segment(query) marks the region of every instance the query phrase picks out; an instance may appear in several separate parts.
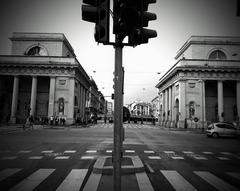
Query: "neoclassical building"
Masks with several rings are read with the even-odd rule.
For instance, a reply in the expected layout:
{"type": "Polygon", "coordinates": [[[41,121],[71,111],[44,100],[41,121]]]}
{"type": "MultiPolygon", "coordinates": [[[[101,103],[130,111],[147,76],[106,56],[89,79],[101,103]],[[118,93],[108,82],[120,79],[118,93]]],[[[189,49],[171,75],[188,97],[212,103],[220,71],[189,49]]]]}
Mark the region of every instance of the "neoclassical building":
{"type": "Polygon", "coordinates": [[[206,127],[206,123],[217,121],[224,121],[239,122],[240,112],[240,37],[199,36],[191,36],[179,50],[175,58],[178,61],[161,77],[159,83],[155,86],[158,88],[160,113],[159,114],[159,119],[160,125],[165,125],[171,127],[194,127],[192,128],[206,127]]]}
{"type": "Polygon", "coordinates": [[[73,49],[63,33],[14,33],[10,39],[12,43],[11,55],[4,55],[0,56],[0,123],[8,122],[13,123],[23,123],[29,115],[36,117],[47,118],[51,116],[56,116],[66,118],[66,124],[73,124],[78,117],[83,121],[87,121],[90,114],[88,107],[93,107],[89,102],[93,89],[92,82],[87,74],[77,59],[73,49]]]}

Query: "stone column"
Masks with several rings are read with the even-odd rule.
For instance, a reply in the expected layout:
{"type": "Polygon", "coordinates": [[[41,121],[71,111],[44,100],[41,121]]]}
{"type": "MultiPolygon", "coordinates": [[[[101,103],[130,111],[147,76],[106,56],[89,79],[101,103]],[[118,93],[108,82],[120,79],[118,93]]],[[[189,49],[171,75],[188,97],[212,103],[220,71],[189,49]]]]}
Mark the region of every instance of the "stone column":
{"type": "Polygon", "coordinates": [[[169,102],[169,99],[168,101],[169,97],[169,91],[167,88],[165,91],[165,123],[164,124],[166,127],[169,119],[167,118],[169,117],[168,114],[168,108],[169,104],[168,106],[169,102]]]}
{"type": "Polygon", "coordinates": [[[185,127],[186,115],[186,80],[182,80],[180,81],[179,82],[179,109],[180,113],[179,118],[179,122],[178,127],[183,128],[185,127]]]}
{"type": "Polygon", "coordinates": [[[169,90],[168,96],[169,94],[168,103],[169,103],[168,106],[169,114],[168,119],[169,123],[168,126],[170,127],[171,126],[172,118],[172,88],[170,85],[169,90]]]}
{"type": "Polygon", "coordinates": [[[11,123],[15,124],[16,122],[16,115],[18,100],[19,84],[19,78],[18,76],[14,76],[14,80],[13,89],[12,98],[11,113],[10,119],[9,123],[11,123]]]}
{"type": "Polygon", "coordinates": [[[172,115],[172,120],[171,127],[175,127],[176,118],[175,105],[175,86],[173,83],[172,88],[172,99],[171,97],[172,101],[172,109],[171,107],[172,113],[171,112],[172,115]]]}
{"type": "Polygon", "coordinates": [[[55,98],[55,89],[56,81],[56,77],[50,77],[50,83],[49,94],[49,98],[48,113],[48,117],[53,116],[54,116],[54,112],[55,98]]]}
{"type": "Polygon", "coordinates": [[[32,83],[31,94],[30,109],[31,107],[30,114],[31,115],[34,117],[35,115],[36,106],[37,90],[37,76],[33,76],[32,79],[32,83]]]}
{"type": "Polygon", "coordinates": [[[160,100],[161,96],[161,92],[159,90],[158,97],[158,101],[159,99],[158,104],[158,111],[159,109],[158,118],[158,123],[160,127],[161,124],[161,120],[162,118],[160,108],[161,110],[161,98],[160,100]]]}
{"type": "Polygon", "coordinates": [[[236,94],[237,109],[238,117],[238,122],[240,119],[240,81],[237,81],[236,86],[236,92],[237,96],[236,94]]]}
{"type": "Polygon", "coordinates": [[[74,96],[75,82],[74,78],[69,78],[69,89],[68,104],[67,122],[67,124],[73,124],[74,122],[74,96]]]}
{"type": "Polygon", "coordinates": [[[224,107],[223,92],[223,81],[218,81],[217,87],[218,99],[218,112],[219,120],[220,122],[224,121],[224,116],[222,115],[224,115],[223,111],[224,113],[223,108],[224,108],[223,105],[224,107]]]}
{"type": "Polygon", "coordinates": [[[205,126],[206,120],[206,105],[205,102],[206,104],[205,89],[205,81],[202,81],[202,128],[206,127],[205,126]]]}
{"type": "Polygon", "coordinates": [[[162,93],[162,121],[161,125],[163,126],[166,119],[165,110],[165,89],[162,93]],[[165,115],[165,116],[164,117],[164,115],[165,115]]]}

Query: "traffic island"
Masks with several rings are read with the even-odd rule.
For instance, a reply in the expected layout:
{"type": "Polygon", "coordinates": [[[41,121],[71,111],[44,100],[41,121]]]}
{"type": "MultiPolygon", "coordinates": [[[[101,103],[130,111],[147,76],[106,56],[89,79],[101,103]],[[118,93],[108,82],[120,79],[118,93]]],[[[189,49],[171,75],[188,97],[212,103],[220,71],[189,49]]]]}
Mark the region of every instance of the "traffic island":
{"type": "MultiPolygon", "coordinates": [[[[138,156],[124,156],[122,159],[121,174],[133,174],[143,172],[145,171],[144,166],[142,162],[138,156]]],[[[94,165],[93,169],[93,173],[97,173],[106,175],[110,175],[113,174],[112,156],[102,156],[98,158],[94,165]]]]}

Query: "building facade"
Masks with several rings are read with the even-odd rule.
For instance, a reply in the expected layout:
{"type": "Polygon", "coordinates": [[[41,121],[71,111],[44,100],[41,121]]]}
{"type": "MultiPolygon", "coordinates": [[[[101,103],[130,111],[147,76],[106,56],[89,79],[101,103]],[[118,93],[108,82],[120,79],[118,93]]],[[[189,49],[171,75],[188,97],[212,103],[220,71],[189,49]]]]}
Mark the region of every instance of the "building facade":
{"type": "Polygon", "coordinates": [[[129,104],[128,103],[127,109],[128,107],[131,116],[141,116],[148,117],[152,116],[152,106],[151,104],[146,102],[142,102],[134,101],[133,103],[129,104]]]}
{"type": "Polygon", "coordinates": [[[0,123],[10,122],[11,123],[24,123],[27,117],[31,115],[36,119],[46,119],[52,116],[66,119],[66,124],[74,124],[77,118],[84,122],[88,121],[89,114],[87,110],[89,99],[89,93],[92,86],[91,80],[83,68],[78,61],[70,44],[64,35],[60,33],[14,33],[10,39],[12,43],[11,55],[6,56],[1,54],[0,59],[0,123]]]}
{"type": "Polygon", "coordinates": [[[195,36],[191,36],[187,41],[180,49],[175,58],[178,62],[173,66],[161,77],[159,83],[155,86],[158,88],[159,100],[159,121],[160,125],[165,125],[171,127],[190,127],[195,128],[206,127],[207,123],[218,121],[224,121],[239,122],[240,112],[240,37],[195,36]]]}

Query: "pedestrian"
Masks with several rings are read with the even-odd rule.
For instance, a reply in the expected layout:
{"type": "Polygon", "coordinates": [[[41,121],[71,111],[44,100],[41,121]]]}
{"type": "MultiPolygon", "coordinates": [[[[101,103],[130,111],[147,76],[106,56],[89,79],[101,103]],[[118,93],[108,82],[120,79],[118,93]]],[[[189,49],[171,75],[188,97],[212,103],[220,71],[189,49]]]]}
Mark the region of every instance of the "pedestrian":
{"type": "Polygon", "coordinates": [[[32,115],[30,115],[29,120],[29,124],[31,129],[33,130],[33,125],[34,119],[32,115]]]}

